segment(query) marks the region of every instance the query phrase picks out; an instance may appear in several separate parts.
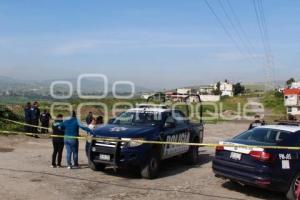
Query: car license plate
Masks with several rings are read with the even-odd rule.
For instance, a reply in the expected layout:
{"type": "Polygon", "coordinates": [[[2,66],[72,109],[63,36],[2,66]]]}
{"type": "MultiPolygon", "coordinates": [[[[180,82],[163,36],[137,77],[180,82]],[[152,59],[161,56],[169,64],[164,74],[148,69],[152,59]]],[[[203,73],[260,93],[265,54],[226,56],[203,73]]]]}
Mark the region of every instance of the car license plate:
{"type": "Polygon", "coordinates": [[[100,160],[109,161],[110,161],[110,155],[100,154],[99,157],[100,160]]]}
{"type": "Polygon", "coordinates": [[[240,153],[232,152],[231,151],[230,157],[231,159],[236,160],[241,160],[241,154],[240,153]]]}

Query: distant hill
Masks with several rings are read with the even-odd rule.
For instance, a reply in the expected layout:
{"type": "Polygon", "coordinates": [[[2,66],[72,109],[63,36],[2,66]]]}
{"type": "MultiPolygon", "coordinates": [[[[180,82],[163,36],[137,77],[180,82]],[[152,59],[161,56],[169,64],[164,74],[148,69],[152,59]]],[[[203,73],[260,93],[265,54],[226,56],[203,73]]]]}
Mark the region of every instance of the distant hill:
{"type": "MultiPolygon", "coordinates": [[[[256,82],[254,83],[246,83],[242,84],[244,85],[246,89],[253,91],[261,91],[265,90],[266,84],[267,83],[261,82],[256,82]]],[[[273,82],[275,88],[281,88],[286,86],[286,81],[285,81],[278,80],[273,82]]]]}
{"type": "MultiPolygon", "coordinates": [[[[39,95],[49,95],[50,93],[50,86],[53,81],[58,81],[56,80],[45,80],[41,81],[29,80],[21,80],[8,77],[4,76],[0,76],[0,92],[3,93],[9,91],[10,93],[19,94],[33,93],[39,95]]],[[[82,82],[82,86],[81,86],[84,93],[96,93],[104,90],[103,82],[95,80],[83,80],[82,82]]],[[[131,88],[130,86],[122,85],[118,85],[117,89],[117,93],[127,93],[131,92],[131,88]]],[[[152,90],[147,88],[136,86],[135,87],[135,91],[136,93],[147,92],[152,92],[152,90]]],[[[77,79],[66,79],[63,81],[68,81],[72,83],[74,91],[76,91],[77,85],[77,79]]],[[[112,84],[108,83],[108,92],[111,93],[112,91],[112,84]]]]}
{"type": "MultiPolygon", "coordinates": [[[[33,80],[22,80],[4,76],[0,76],[0,95],[7,94],[5,93],[13,94],[21,96],[41,96],[48,97],[50,92],[50,86],[53,81],[58,81],[54,79],[52,80],[45,80],[41,81],[33,80]]],[[[98,93],[104,90],[102,81],[96,80],[84,79],[82,85],[83,92],[89,94],[98,93]]],[[[242,83],[246,88],[252,91],[263,91],[265,87],[265,83],[261,82],[256,82],[252,83],[242,83]]],[[[135,93],[138,94],[145,92],[150,93],[155,90],[143,87],[137,86],[135,88],[135,93]]],[[[124,85],[120,85],[117,89],[117,93],[129,93],[131,89],[129,86],[124,85]]],[[[77,79],[66,79],[63,81],[68,81],[72,83],[74,91],[76,91],[77,85],[77,79]]],[[[285,81],[275,81],[275,87],[281,87],[285,86],[285,81]]],[[[197,89],[202,85],[195,85],[193,86],[186,86],[185,88],[197,89]]],[[[111,82],[108,87],[108,91],[111,96],[112,85],[111,82]]],[[[172,92],[175,88],[167,90],[172,92]]]]}

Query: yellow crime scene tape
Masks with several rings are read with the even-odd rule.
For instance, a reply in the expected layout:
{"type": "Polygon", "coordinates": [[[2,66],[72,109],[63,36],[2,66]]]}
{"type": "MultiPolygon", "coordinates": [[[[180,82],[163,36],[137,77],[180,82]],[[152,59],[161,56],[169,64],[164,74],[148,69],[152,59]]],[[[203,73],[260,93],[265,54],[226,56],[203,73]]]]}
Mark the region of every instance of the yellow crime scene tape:
{"type": "MultiPolygon", "coordinates": [[[[90,135],[84,136],[70,136],[60,135],[48,134],[44,133],[42,134],[32,133],[9,131],[0,130],[0,133],[11,134],[21,135],[34,136],[41,136],[47,138],[56,138],[73,139],[77,139],[89,141],[94,140],[92,141],[103,142],[134,142],[142,144],[147,144],[168,145],[173,145],[194,146],[202,147],[215,148],[221,146],[225,147],[244,148],[248,149],[259,148],[267,149],[288,150],[300,150],[300,147],[277,146],[263,146],[249,145],[227,144],[218,144],[202,143],[198,143],[176,142],[154,141],[153,141],[137,139],[133,138],[122,138],[122,139],[103,137],[95,137],[90,135]]],[[[1,120],[7,121],[9,122],[26,126],[30,126],[31,127],[49,129],[49,128],[42,127],[28,124],[7,119],[1,118],[0,119],[1,120]]]]}
{"type": "Polygon", "coordinates": [[[53,130],[51,128],[41,127],[42,126],[37,126],[30,124],[28,124],[12,120],[4,118],[0,118],[1,120],[17,124],[31,127],[36,128],[38,128],[48,130],[53,130]]]}

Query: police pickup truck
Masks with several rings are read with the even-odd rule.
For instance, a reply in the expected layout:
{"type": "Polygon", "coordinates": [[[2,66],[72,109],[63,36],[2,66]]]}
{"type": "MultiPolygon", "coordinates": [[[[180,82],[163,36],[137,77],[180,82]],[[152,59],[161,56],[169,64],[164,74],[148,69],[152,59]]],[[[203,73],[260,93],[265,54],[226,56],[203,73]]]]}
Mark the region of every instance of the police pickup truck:
{"type": "Polygon", "coordinates": [[[145,141],[163,141],[168,142],[203,143],[203,126],[202,122],[195,124],[191,123],[186,117],[184,113],[179,110],[174,109],[170,109],[165,106],[156,107],[144,105],[136,108],[130,109],[122,113],[108,124],[97,129],[93,133],[93,138],[88,151],[89,167],[93,170],[97,171],[104,170],[106,166],[125,167],[138,170],[143,178],[151,179],[157,177],[160,165],[160,161],[177,156],[181,156],[190,164],[195,164],[198,159],[198,146],[189,146],[165,144],[153,144],[137,142],[134,140],[145,141]]]}

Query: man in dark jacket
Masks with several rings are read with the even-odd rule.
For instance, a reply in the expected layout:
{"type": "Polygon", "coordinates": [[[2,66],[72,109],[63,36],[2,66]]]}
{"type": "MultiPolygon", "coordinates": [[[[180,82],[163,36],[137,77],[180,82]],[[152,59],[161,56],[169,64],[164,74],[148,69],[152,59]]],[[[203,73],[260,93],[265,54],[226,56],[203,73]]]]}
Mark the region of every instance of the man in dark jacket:
{"type": "Polygon", "coordinates": [[[254,122],[251,123],[249,127],[249,130],[253,129],[253,128],[265,125],[265,121],[260,119],[260,116],[259,115],[255,115],[255,119],[254,122]]]}
{"type": "MultiPolygon", "coordinates": [[[[33,107],[31,109],[31,124],[35,126],[39,126],[40,112],[40,111],[39,107],[38,102],[34,102],[33,107]]],[[[32,133],[38,133],[38,128],[36,127],[32,127],[32,133]]]]}
{"type": "Polygon", "coordinates": [[[93,113],[91,112],[89,112],[86,118],[86,122],[88,126],[89,125],[92,123],[93,119],[93,113]]]}
{"type": "MultiPolygon", "coordinates": [[[[25,107],[24,110],[25,123],[27,124],[31,124],[31,104],[32,103],[28,102],[25,107]]],[[[24,127],[26,133],[30,133],[31,131],[31,127],[26,125],[24,127]]]]}
{"type": "Polygon", "coordinates": [[[48,129],[45,128],[49,128],[50,121],[52,117],[51,117],[50,113],[46,110],[44,110],[42,114],[40,116],[40,121],[43,128],[44,128],[46,129],[41,129],[41,133],[48,133],[48,129]]]}
{"type": "Polygon", "coordinates": [[[61,166],[62,157],[64,145],[64,140],[63,135],[64,137],[64,131],[60,126],[63,121],[63,115],[59,114],[56,118],[53,124],[52,123],[53,135],[54,135],[52,138],[53,147],[52,162],[52,166],[53,168],[57,167],[60,168],[61,166]],[[57,159],[57,163],[56,161],[57,159]],[[58,137],[55,137],[56,136],[58,137]]]}

